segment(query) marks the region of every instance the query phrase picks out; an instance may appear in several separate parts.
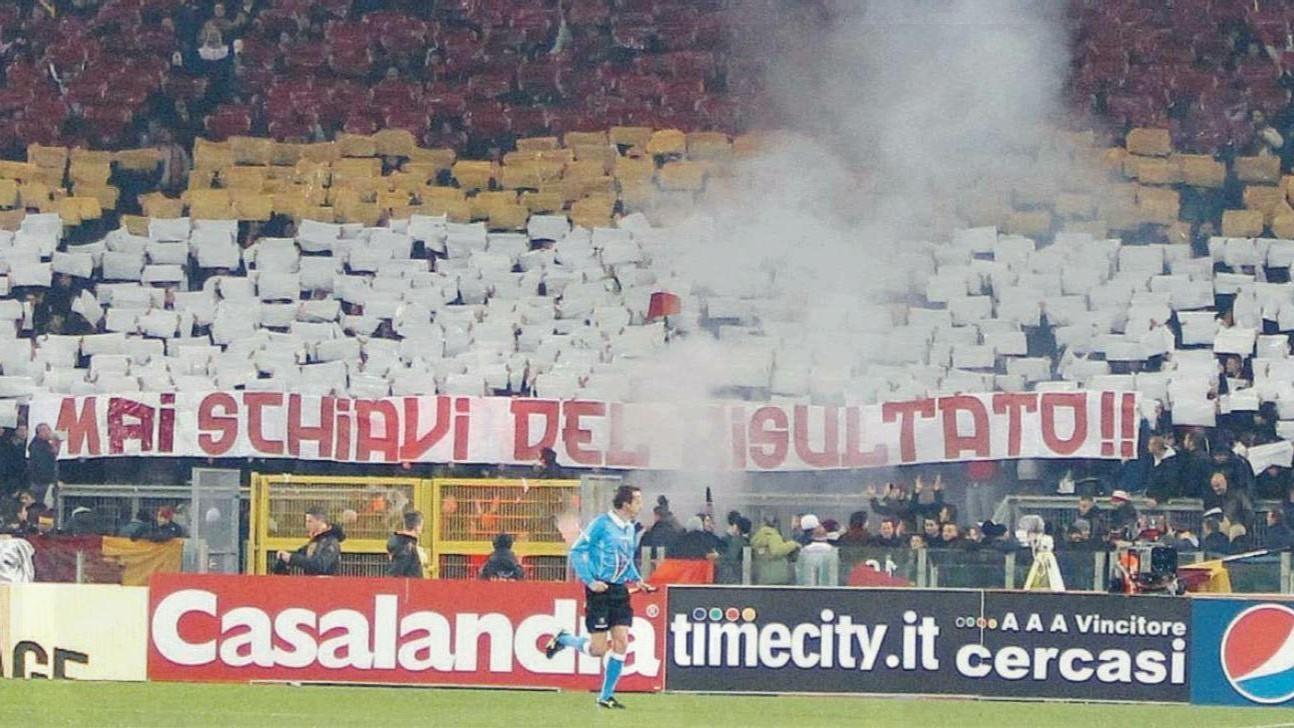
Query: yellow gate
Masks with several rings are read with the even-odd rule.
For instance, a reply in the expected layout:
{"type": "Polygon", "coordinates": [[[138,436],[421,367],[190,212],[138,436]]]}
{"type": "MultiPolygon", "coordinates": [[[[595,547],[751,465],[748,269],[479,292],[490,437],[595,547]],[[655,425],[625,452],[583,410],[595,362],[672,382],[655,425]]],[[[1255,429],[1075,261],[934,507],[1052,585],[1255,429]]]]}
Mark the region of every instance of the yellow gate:
{"type": "Polygon", "coordinates": [[[528,579],[565,580],[568,543],[579,532],[579,480],[441,479],[253,474],[247,573],[270,574],[277,550],[295,550],[308,540],[304,525],[304,511],[314,505],[323,508],[348,536],[342,544],[341,575],[381,576],[386,569],[386,541],[401,525],[404,511],[415,509],[423,512],[426,523],[420,545],[429,553],[430,575],[434,578],[476,578],[497,534],[505,531],[514,537],[514,551],[526,567],[528,579]]]}

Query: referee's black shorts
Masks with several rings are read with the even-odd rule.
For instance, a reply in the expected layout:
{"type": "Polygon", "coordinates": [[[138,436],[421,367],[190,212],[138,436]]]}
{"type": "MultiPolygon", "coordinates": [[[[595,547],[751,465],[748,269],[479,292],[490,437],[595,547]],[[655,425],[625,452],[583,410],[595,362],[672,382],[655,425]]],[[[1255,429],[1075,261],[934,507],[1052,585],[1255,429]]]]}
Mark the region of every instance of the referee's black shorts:
{"type": "Polygon", "coordinates": [[[609,584],[606,590],[599,593],[585,588],[586,596],[585,625],[589,633],[607,632],[614,626],[632,626],[634,616],[627,586],[623,584],[609,584]]]}

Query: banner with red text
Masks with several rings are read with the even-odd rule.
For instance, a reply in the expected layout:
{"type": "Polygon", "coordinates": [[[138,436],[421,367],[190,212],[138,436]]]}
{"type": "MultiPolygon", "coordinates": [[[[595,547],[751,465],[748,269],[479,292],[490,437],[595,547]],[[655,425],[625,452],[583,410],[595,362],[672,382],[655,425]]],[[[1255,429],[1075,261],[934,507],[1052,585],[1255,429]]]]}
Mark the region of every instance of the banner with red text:
{"type": "Polygon", "coordinates": [[[61,434],[60,458],[129,456],[286,458],[366,463],[457,463],[530,464],[544,447],[554,448],[561,464],[578,467],[782,471],[880,467],[918,463],[1021,458],[1135,458],[1139,416],[1136,393],[1100,391],[968,394],[862,406],[827,406],[759,403],[635,404],[496,397],[432,396],[354,399],[280,393],[234,391],[212,393],[37,396],[30,405],[30,425],[48,424],[61,434]]]}
{"type": "MultiPolygon", "coordinates": [[[[582,634],[583,588],[577,583],[171,574],[154,575],[149,588],[148,678],[152,680],[201,681],[292,681],[594,689],[600,684],[601,660],[567,649],[548,659],[543,644],[560,630],[582,634]]],[[[665,635],[665,591],[632,596],[635,611],[621,691],[656,691],[663,688],[663,655],[665,635]]]]}

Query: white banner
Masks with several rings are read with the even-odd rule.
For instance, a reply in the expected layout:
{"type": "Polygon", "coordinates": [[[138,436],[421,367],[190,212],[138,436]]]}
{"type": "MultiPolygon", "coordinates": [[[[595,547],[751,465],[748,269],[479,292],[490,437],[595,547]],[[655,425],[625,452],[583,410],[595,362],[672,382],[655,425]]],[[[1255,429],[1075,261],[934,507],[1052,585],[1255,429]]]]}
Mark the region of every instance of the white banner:
{"type": "Polygon", "coordinates": [[[144,681],[147,673],[147,640],[148,589],[144,587],[42,583],[0,585],[0,652],[3,656],[3,677],[125,681],[144,681]]]}
{"type": "Polygon", "coordinates": [[[38,396],[30,406],[29,425],[51,424],[62,439],[60,458],[131,456],[288,458],[366,463],[534,463],[542,448],[554,448],[561,464],[580,467],[778,471],[881,467],[914,463],[1023,458],[1135,458],[1139,415],[1135,392],[1076,392],[967,394],[864,406],[824,406],[748,403],[634,404],[493,397],[424,396],[361,400],[279,393],[233,391],[220,393],[38,396]]]}

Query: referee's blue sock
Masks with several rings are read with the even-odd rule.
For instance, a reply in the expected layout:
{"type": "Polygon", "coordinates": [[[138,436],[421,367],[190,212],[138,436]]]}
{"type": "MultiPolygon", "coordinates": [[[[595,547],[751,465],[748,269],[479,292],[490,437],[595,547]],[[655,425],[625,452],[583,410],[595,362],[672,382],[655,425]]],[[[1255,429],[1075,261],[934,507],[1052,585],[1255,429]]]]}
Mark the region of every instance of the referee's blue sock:
{"type": "Polygon", "coordinates": [[[616,685],[620,677],[626,656],[614,652],[610,652],[606,663],[603,684],[599,699],[603,701],[610,699],[614,694],[616,685]]]}
{"type": "Polygon", "coordinates": [[[569,633],[558,636],[558,643],[565,647],[570,647],[587,654],[587,646],[589,642],[589,637],[585,636],[578,636],[569,633]]]}

